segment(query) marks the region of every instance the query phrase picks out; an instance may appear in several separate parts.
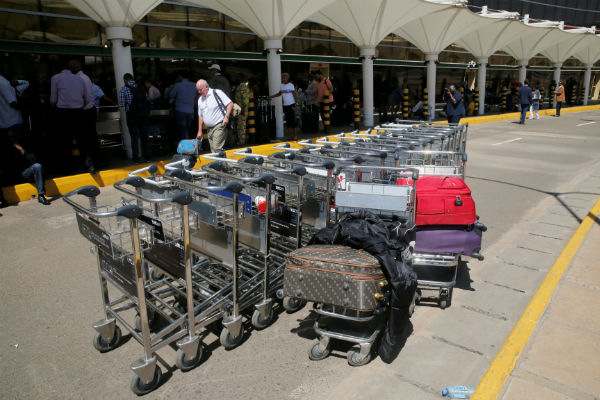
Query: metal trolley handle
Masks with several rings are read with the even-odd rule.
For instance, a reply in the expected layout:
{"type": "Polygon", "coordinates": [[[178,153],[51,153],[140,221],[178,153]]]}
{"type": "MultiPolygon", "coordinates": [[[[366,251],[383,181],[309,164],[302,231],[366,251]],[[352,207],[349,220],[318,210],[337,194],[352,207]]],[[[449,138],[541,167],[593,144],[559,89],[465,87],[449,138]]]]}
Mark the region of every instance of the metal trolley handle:
{"type": "Polygon", "coordinates": [[[133,176],[121,181],[114,184],[114,187],[121,191],[144,201],[154,203],[169,202],[173,202],[177,203],[181,205],[188,205],[192,202],[192,198],[190,194],[186,192],[176,192],[173,196],[165,198],[150,198],[130,189],[126,185],[133,186],[131,187],[138,188],[142,187],[147,183],[144,179],[138,176],[133,176]]]}
{"type": "Polygon", "coordinates": [[[176,170],[168,171],[165,175],[166,178],[171,180],[175,182],[178,182],[190,185],[191,184],[194,188],[201,189],[209,191],[229,191],[233,193],[241,193],[243,189],[243,185],[240,183],[235,181],[229,182],[227,184],[219,186],[215,185],[208,185],[204,186],[193,182],[193,177],[191,173],[182,169],[178,169],[176,170]]]}
{"type": "Polygon", "coordinates": [[[104,217],[119,216],[125,217],[130,219],[134,219],[138,217],[142,214],[142,209],[135,205],[126,205],[112,211],[102,212],[93,211],[92,208],[86,208],[70,199],[75,195],[82,195],[87,197],[91,200],[95,201],[95,198],[100,194],[100,190],[95,186],[89,185],[91,186],[84,186],[67,193],[63,196],[63,200],[77,210],[89,216],[100,218],[104,217]]]}

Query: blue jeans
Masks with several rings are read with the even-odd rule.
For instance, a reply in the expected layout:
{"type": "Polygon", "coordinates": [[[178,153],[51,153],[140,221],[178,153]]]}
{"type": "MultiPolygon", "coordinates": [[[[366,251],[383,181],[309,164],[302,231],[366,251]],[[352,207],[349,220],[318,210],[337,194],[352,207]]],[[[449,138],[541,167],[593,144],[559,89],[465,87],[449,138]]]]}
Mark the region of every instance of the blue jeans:
{"type": "Polygon", "coordinates": [[[174,115],[180,138],[180,140],[190,139],[191,137],[190,133],[191,125],[193,121],[194,117],[194,113],[187,113],[176,111],[174,115]]]}
{"type": "Polygon", "coordinates": [[[525,121],[527,112],[529,109],[530,104],[521,104],[521,115],[520,119],[521,123],[524,123],[525,121]]]}
{"type": "Polygon", "coordinates": [[[35,183],[37,189],[38,195],[45,195],[45,187],[44,182],[43,171],[42,166],[38,163],[36,163],[22,171],[21,175],[24,179],[29,180],[33,176],[35,183]]]}

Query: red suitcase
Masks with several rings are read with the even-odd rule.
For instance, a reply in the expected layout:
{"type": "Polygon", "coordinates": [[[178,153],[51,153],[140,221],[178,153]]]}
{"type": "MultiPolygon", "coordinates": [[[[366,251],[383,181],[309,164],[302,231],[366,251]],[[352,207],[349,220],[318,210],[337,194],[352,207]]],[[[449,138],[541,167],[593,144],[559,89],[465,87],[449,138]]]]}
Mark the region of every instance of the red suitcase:
{"type": "MultiPolygon", "coordinates": [[[[417,193],[417,213],[415,222],[417,226],[432,225],[468,225],[473,224],[476,220],[476,213],[475,204],[472,197],[470,189],[462,179],[455,177],[427,176],[421,176],[417,181],[416,189],[417,193]]],[[[406,178],[397,181],[396,184],[407,184],[406,178]]]]}

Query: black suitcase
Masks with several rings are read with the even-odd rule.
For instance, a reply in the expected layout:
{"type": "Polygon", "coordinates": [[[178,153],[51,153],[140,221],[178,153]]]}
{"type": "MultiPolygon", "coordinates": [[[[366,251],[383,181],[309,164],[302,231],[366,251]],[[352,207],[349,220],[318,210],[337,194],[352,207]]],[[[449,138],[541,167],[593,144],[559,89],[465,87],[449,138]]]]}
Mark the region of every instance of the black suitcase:
{"type": "Polygon", "coordinates": [[[378,305],[377,295],[382,289],[386,282],[383,272],[377,259],[365,251],[344,246],[334,245],[311,245],[296,250],[288,254],[284,274],[284,295],[299,299],[338,306],[363,312],[373,311],[378,305]]]}

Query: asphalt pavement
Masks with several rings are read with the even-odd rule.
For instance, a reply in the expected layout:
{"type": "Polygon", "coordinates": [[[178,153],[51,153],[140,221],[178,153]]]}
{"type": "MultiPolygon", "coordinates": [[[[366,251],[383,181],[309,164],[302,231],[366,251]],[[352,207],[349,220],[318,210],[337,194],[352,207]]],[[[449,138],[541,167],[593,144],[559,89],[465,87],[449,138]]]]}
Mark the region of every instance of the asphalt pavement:
{"type": "MultiPolygon", "coordinates": [[[[377,358],[365,367],[353,368],[346,363],[345,346],[336,346],[332,355],[319,363],[308,360],[307,350],[313,338],[311,313],[307,307],[293,314],[279,313],[273,326],[261,331],[251,330],[240,347],[228,351],[221,347],[217,336],[208,332],[202,339],[207,348],[203,364],[185,374],[174,367],[175,351],[168,347],[158,351],[164,376],[162,385],[144,398],[161,399],[177,397],[275,399],[438,399],[443,386],[478,383],[562,249],[600,195],[600,112],[593,111],[565,114],[559,118],[547,117],[520,125],[507,121],[472,126],[469,130],[467,181],[473,192],[479,216],[489,229],[484,235],[484,261],[466,259],[461,268],[450,306],[443,311],[433,304],[419,306],[405,330],[407,341],[393,364],[385,364],[377,358]]],[[[0,210],[0,264],[2,272],[0,322],[0,397],[14,399],[105,398],[124,399],[137,397],[129,391],[130,363],[143,355],[140,345],[126,336],[124,345],[104,355],[92,348],[93,322],[103,317],[96,264],[88,242],[79,234],[73,210],[59,198],[49,207],[32,200],[0,210]]],[[[594,398],[597,387],[579,387],[576,379],[555,384],[553,392],[566,385],[594,398]]],[[[112,188],[103,188],[99,201],[118,202],[121,195],[112,188]]]]}

